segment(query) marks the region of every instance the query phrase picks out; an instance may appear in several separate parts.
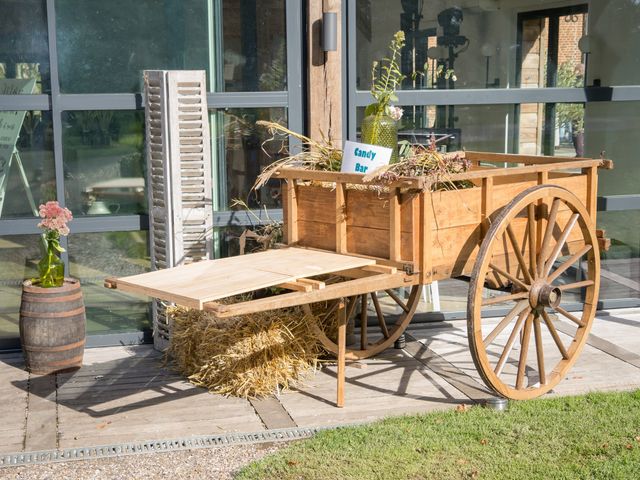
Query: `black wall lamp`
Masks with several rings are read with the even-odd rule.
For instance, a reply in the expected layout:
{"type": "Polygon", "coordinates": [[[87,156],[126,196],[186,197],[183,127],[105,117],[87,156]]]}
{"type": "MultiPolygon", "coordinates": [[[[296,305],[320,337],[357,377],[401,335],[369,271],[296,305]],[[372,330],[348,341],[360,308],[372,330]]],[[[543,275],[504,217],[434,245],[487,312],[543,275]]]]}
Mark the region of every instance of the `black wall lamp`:
{"type": "Polygon", "coordinates": [[[325,52],[337,50],[337,30],[338,26],[337,21],[337,12],[324,12],[322,18],[322,48],[325,52]]]}

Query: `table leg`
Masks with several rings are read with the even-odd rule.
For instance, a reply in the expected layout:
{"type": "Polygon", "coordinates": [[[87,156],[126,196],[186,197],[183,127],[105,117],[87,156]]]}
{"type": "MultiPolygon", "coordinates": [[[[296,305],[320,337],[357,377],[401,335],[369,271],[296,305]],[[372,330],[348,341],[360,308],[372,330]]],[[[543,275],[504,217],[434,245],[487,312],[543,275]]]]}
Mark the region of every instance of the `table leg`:
{"type": "Polygon", "coordinates": [[[337,311],[338,321],[338,348],[337,371],[337,398],[336,407],[344,407],[345,368],[346,338],[346,307],[344,301],[341,301],[337,311]]]}

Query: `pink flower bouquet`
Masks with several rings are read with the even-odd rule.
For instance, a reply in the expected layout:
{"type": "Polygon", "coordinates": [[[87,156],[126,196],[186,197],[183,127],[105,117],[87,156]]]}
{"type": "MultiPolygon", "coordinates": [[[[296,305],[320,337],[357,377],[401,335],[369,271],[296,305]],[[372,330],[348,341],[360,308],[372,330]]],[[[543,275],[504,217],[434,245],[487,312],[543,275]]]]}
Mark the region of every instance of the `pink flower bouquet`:
{"type": "Polygon", "coordinates": [[[39,208],[39,214],[42,220],[37,226],[44,230],[43,238],[46,252],[44,256],[38,264],[39,277],[36,281],[40,287],[48,288],[62,286],[64,282],[64,264],[57,255],[65,251],[60,245],[60,235],[65,236],[69,234],[69,230],[67,223],[73,219],[71,211],[66,208],[61,207],[57,201],[50,201],[45,204],[41,204],[39,208]]]}

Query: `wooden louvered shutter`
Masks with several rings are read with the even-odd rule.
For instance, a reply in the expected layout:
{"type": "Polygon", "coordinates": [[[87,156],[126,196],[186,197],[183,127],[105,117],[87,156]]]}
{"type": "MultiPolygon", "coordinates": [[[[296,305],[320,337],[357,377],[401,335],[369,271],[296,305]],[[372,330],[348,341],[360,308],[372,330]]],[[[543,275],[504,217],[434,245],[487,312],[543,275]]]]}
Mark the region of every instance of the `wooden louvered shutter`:
{"type": "MultiPolygon", "coordinates": [[[[144,75],[149,201],[151,264],[153,270],[172,267],[211,258],[212,254],[212,190],[210,137],[206,96],[206,80],[204,71],[145,71],[144,75]]],[[[154,299],[153,306],[154,344],[159,349],[165,349],[170,333],[165,305],[154,299]]]]}

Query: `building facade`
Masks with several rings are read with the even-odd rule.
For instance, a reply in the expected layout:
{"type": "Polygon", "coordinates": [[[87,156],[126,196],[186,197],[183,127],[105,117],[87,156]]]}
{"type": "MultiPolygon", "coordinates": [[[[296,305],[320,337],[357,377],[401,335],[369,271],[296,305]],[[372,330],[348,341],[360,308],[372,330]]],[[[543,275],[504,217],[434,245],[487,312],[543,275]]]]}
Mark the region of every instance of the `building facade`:
{"type": "MultiPolygon", "coordinates": [[[[435,135],[442,149],[611,158],[617,168],[600,176],[598,225],[613,242],[603,256],[601,309],[640,305],[640,168],[634,136],[640,131],[640,4],[635,0],[594,0],[586,2],[527,0],[345,0],[341,1],[247,0],[111,0],[0,0],[0,349],[17,347],[21,280],[34,276],[41,246],[33,206],[55,198],[73,211],[72,233],[63,243],[68,274],[81,279],[87,306],[89,346],[144,341],[151,327],[148,301],[101,287],[104,277],[138,273],[149,269],[148,223],[145,179],[142,71],[146,69],[201,69],[207,71],[212,145],[214,229],[217,256],[235,253],[238,235],[255,220],[251,214],[233,207],[233,199],[240,198],[259,216],[278,218],[281,204],[277,184],[249,193],[259,169],[278,156],[278,149],[261,148],[267,134],[254,123],[266,118],[315,135],[328,132],[335,140],[356,139],[364,108],[370,101],[371,63],[383,57],[392,34],[403,29],[407,40],[400,62],[405,78],[397,100],[404,110],[400,136],[416,143],[435,135]],[[324,52],[319,42],[322,10],[338,12],[337,50],[324,52]]],[[[466,282],[452,279],[439,285],[441,317],[461,317],[466,305],[466,282]]]]}

